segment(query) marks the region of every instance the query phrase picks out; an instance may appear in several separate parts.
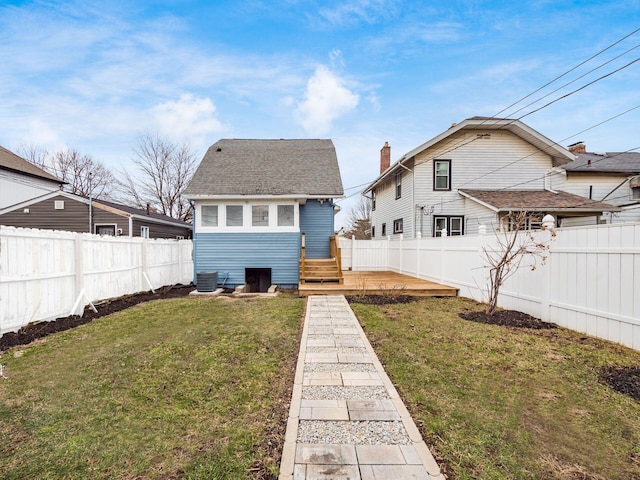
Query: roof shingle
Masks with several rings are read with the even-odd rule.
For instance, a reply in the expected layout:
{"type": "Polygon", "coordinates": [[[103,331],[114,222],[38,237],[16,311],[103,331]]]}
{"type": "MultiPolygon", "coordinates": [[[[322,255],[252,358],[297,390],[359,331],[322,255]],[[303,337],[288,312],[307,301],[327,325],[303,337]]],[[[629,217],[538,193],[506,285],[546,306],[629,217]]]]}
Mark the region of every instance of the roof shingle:
{"type": "Polygon", "coordinates": [[[35,177],[41,178],[58,183],[66,183],[33,164],[22,158],[0,145],[0,167],[3,167],[7,169],[22,173],[35,177]]]}
{"type": "Polygon", "coordinates": [[[196,196],[217,195],[298,195],[328,197],[340,197],[344,193],[335,149],[332,140],[317,140],[297,139],[289,140],[221,139],[208,149],[184,194],[189,198],[196,196]]]}
{"type": "Polygon", "coordinates": [[[535,190],[485,190],[463,189],[458,191],[465,196],[474,199],[492,207],[497,211],[516,211],[520,210],[533,211],[576,212],[590,212],[621,211],[618,207],[604,202],[600,202],[576,195],[561,191],[535,190]]]}

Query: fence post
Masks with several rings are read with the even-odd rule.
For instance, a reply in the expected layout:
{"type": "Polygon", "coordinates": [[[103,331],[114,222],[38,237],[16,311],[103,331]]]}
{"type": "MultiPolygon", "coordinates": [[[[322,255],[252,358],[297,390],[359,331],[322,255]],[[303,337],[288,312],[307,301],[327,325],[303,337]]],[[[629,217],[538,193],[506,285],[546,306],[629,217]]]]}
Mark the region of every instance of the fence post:
{"type": "Polygon", "coordinates": [[[81,295],[84,289],[84,270],[83,247],[83,238],[81,234],[77,233],[75,236],[74,269],[75,271],[75,292],[74,300],[77,300],[81,295]]]}
{"type": "Polygon", "coordinates": [[[422,238],[422,234],[419,230],[416,234],[416,278],[420,278],[420,241],[422,238]]]}
{"type": "Polygon", "coordinates": [[[354,271],[356,270],[355,265],[356,267],[355,256],[355,235],[352,235],[351,240],[351,270],[354,271]]]}
{"type": "Polygon", "coordinates": [[[403,263],[404,249],[403,247],[404,235],[402,234],[399,235],[400,244],[399,251],[400,249],[399,256],[399,270],[400,274],[403,274],[403,263]]]}
{"type": "Polygon", "coordinates": [[[440,259],[441,258],[440,268],[439,283],[444,284],[444,274],[446,269],[445,246],[445,240],[447,236],[447,231],[445,227],[441,231],[440,243],[441,247],[440,249],[441,251],[440,259]]]}

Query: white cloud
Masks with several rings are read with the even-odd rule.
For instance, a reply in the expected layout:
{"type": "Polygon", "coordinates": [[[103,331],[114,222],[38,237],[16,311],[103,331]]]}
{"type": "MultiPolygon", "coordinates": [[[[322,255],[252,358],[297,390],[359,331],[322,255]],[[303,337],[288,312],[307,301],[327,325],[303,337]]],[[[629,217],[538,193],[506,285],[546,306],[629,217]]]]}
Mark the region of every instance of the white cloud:
{"type": "Polygon", "coordinates": [[[200,98],[190,94],[184,94],[176,101],[170,100],[153,107],[153,114],[160,133],[178,140],[190,139],[191,143],[196,145],[203,142],[211,142],[211,136],[219,133],[224,130],[224,126],[216,117],[216,106],[209,97],[200,98]]]}
{"type": "Polygon", "coordinates": [[[329,131],[334,120],[355,109],[359,102],[359,95],[345,87],[344,81],[323,65],[317,67],[313,75],[308,81],[304,101],[299,104],[296,113],[299,121],[308,133],[316,135],[324,135],[329,131]]]}

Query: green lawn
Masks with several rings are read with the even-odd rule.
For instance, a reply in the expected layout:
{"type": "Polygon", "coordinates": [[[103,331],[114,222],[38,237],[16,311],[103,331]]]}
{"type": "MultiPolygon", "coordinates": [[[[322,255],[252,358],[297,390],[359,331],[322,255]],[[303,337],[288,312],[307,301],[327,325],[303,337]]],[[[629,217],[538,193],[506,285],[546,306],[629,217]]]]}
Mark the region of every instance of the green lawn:
{"type": "Polygon", "coordinates": [[[304,301],[288,295],[276,298],[227,301],[200,297],[153,301],[100,319],[76,329],[52,335],[27,346],[13,348],[0,356],[7,379],[0,379],[0,479],[49,478],[188,478],[225,479],[268,478],[270,474],[277,474],[281,444],[287,416],[304,301]]]}
{"type": "Polygon", "coordinates": [[[640,353],[611,343],[594,339],[563,329],[535,331],[474,323],[460,319],[457,312],[480,310],[483,306],[462,298],[438,299],[432,298],[409,304],[375,306],[352,304],[376,351],[415,419],[420,424],[427,443],[434,447],[447,471],[453,472],[457,480],[478,479],[560,479],[564,480],[593,479],[640,479],[640,402],[618,393],[597,380],[601,367],[612,365],[640,366],[640,353]]]}

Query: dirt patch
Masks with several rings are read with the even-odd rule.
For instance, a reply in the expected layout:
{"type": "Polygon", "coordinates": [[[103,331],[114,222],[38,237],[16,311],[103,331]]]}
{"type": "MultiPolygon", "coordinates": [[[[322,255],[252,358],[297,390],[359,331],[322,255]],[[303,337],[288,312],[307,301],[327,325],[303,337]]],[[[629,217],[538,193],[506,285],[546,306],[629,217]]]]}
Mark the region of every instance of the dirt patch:
{"type": "Polygon", "coordinates": [[[0,337],[0,352],[15,346],[28,344],[52,333],[64,331],[90,322],[93,320],[147,301],[161,299],[174,298],[188,295],[195,288],[192,286],[178,285],[168,286],[157,289],[155,293],[147,292],[125,296],[105,301],[96,305],[98,312],[94,313],[88,306],[82,316],[77,315],[62,317],[52,321],[32,323],[24,326],[17,332],[9,332],[0,337]]]}
{"type": "Polygon", "coordinates": [[[612,366],[610,367],[606,367],[601,370],[599,376],[599,380],[618,392],[627,395],[640,402],[640,367],[622,366],[612,366]]]}
{"type": "Polygon", "coordinates": [[[521,328],[538,329],[552,329],[557,328],[555,324],[544,322],[529,315],[521,312],[510,310],[499,310],[492,315],[488,315],[483,312],[470,312],[457,314],[463,319],[480,323],[521,328]]]}
{"type": "Polygon", "coordinates": [[[349,303],[357,303],[369,305],[403,304],[415,302],[421,299],[421,297],[406,295],[351,295],[345,297],[349,303]]]}

